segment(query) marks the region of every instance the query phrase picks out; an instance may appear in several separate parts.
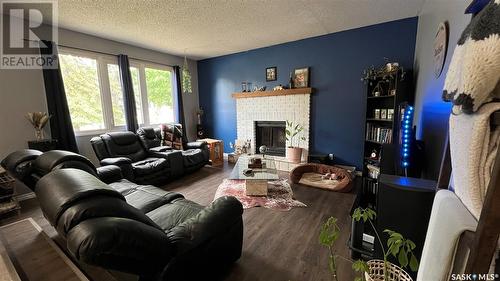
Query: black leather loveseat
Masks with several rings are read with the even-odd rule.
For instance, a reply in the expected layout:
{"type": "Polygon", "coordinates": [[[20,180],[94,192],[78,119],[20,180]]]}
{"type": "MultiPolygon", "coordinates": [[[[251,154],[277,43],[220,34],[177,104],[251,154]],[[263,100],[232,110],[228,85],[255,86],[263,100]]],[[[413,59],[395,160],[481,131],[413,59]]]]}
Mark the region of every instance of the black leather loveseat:
{"type": "MultiPolygon", "coordinates": [[[[209,163],[209,158],[210,154],[207,143],[203,141],[196,141],[192,142],[183,142],[183,150],[180,150],[182,155],[184,173],[190,173],[199,169],[209,163]]],[[[160,128],[145,127],[138,129],[137,134],[143,147],[148,151],[159,152],[165,152],[173,149],[169,146],[162,146],[162,138],[160,128]]]]}
{"type": "Polygon", "coordinates": [[[100,174],[87,158],[74,153],[56,150],[37,155],[32,151],[23,151],[7,157],[2,163],[17,179],[30,179],[29,184],[35,183],[34,189],[44,215],[66,242],[66,247],[70,254],[78,261],[110,269],[136,274],[143,280],[213,280],[212,275],[229,266],[241,256],[243,231],[241,203],[233,197],[221,197],[206,207],[185,199],[181,194],[166,191],[150,185],[139,185],[120,178],[121,170],[115,166],[109,166],[106,173],[101,171],[100,176],[105,177],[110,183],[106,184],[98,178],[100,174]]]}
{"type": "Polygon", "coordinates": [[[205,142],[197,142],[187,144],[189,149],[184,151],[171,149],[170,147],[160,146],[160,141],[153,128],[143,128],[139,130],[141,137],[131,132],[117,132],[107,133],[91,139],[91,143],[95,153],[102,166],[115,165],[120,167],[124,177],[136,183],[145,184],[161,185],[171,179],[179,177],[186,173],[195,171],[208,163],[208,148],[205,142]]]}

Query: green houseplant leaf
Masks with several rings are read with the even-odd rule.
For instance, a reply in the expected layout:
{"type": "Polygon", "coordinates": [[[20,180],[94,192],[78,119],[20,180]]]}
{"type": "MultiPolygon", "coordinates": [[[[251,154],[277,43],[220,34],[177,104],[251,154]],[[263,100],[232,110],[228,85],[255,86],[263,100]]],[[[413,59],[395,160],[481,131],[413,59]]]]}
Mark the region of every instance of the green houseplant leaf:
{"type": "Polygon", "coordinates": [[[399,264],[400,262],[401,267],[405,268],[408,264],[408,259],[406,250],[404,248],[400,248],[402,249],[399,251],[398,260],[399,264]]]}
{"type": "Polygon", "coordinates": [[[418,270],[419,263],[416,257],[413,253],[411,253],[409,265],[411,270],[415,272],[418,270]]]}

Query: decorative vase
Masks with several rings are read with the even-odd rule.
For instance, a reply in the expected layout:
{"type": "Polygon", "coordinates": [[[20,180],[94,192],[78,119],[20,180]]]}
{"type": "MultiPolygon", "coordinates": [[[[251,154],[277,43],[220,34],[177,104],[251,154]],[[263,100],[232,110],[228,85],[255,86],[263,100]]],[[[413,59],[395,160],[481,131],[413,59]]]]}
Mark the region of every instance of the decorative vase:
{"type": "Polygon", "coordinates": [[[367,263],[369,268],[369,272],[365,272],[365,279],[368,281],[413,281],[409,274],[401,268],[387,261],[387,276],[388,280],[384,279],[384,260],[369,260],[367,263]]]}
{"type": "Polygon", "coordinates": [[[287,147],[286,152],[286,157],[290,162],[295,163],[300,163],[302,154],[302,148],[298,147],[287,147]]]}
{"type": "Polygon", "coordinates": [[[35,137],[37,141],[40,141],[44,139],[44,133],[43,129],[41,129],[35,128],[35,137]]]}

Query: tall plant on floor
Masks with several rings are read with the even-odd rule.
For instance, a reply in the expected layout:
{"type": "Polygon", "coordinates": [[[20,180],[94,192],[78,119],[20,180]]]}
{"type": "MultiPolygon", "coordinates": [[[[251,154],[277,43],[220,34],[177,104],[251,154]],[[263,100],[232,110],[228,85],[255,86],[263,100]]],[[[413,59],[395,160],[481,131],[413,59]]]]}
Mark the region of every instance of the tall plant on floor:
{"type": "MultiPolygon", "coordinates": [[[[371,226],[375,233],[376,239],[382,249],[384,262],[384,280],[388,280],[388,269],[389,263],[387,260],[391,255],[398,259],[400,265],[404,270],[408,265],[412,271],[417,271],[418,267],[418,261],[413,252],[416,246],[414,242],[405,238],[399,233],[387,229],[383,231],[389,235],[386,247],[384,247],[379,234],[372,221],[376,218],[376,212],[369,208],[357,208],[352,215],[352,220],[358,222],[362,220],[371,226]]],[[[320,243],[329,249],[329,270],[334,281],[338,281],[337,266],[337,258],[341,258],[352,262],[352,269],[361,275],[355,278],[355,281],[365,280],[365,273],[369,273],[369,265],[362,260],[352,261],[336,254],[333,245],[338,238],[340,233],[340,229],[337,224],[337,219],[331,216],[323,225],[320,234],[320,243]]]]}

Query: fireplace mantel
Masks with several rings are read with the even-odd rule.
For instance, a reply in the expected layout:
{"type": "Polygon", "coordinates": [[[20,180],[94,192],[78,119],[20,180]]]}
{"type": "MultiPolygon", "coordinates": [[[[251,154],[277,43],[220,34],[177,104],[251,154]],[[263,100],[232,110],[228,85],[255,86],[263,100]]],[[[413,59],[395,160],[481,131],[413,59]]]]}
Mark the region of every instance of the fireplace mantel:
{"type": "Polygon", "coordinates": [[[237,92],[232,94],[232,97],[236,99],[243,98],[265,97],[270,96],[281,96],[290,95],[309,94],[313,93],[313,88],[295,88],[293,89],[274,90],[272,91],[265,91],[243,92],[237,92]]]}

